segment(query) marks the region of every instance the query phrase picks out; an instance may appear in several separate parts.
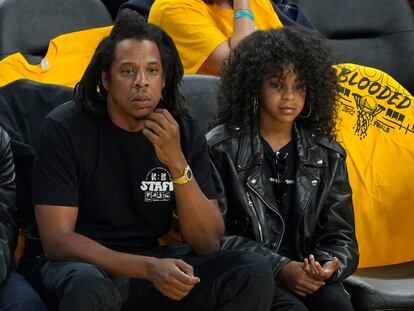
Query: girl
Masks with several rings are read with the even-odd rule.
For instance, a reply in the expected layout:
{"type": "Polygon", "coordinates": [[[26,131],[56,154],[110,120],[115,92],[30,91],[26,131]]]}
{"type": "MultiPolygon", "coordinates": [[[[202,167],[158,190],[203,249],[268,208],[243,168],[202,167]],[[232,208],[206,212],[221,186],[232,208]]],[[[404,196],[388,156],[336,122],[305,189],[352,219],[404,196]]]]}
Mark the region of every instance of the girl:
{"type": "Polygon", "coordinates": [[[241,235],[259,242],[275,254],[274,267],[276,289],[273,305],[273,310],[353,310],[350,300],[340,281],[353,273],[358,265],[358,252],[354,229],[354,221],[351,189],[348,180],[344,150],[335,140],[335,118],[337,82],[329,52],[318,35],[304,30],[288,27],[278,30],[258,31],[247,37],[236,48],[225,65],[218,97],[219,107],[217,126],[207,135],[212,159],[220,175],[226,196],[222,206],[226,211],[226,224],[228,233],[241,235]]]}

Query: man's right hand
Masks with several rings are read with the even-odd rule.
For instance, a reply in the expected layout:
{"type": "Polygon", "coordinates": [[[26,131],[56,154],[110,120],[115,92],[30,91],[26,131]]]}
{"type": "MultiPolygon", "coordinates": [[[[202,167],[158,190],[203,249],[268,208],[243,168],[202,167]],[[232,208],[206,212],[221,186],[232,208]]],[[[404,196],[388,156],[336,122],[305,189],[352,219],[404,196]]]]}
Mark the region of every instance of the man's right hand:
{"type": "Polygon", "coordinates": [[[302,297],[304,297],[309,294],[311,294],[318,290],[320,287],[325,285],[325,283],[321,281],[316,280],[311,277],[305,272],[303,268],[304,264],[302,262],[290,261],[282,267],[278,274],[278,279],[281,281],[290,289],[296,294],[302,297]]]}
{"type": "Polygon", "coordinates": [[[161,292],[165,296],[174,300],[180,300],[185,297],[200,280],[198,277],[194,277],[193,272],[193,267],[182,261],[184,260],[167,258],[165,259],[155,259],[150,268],[148,279],[152,282],[156,289],[161,292]]]}

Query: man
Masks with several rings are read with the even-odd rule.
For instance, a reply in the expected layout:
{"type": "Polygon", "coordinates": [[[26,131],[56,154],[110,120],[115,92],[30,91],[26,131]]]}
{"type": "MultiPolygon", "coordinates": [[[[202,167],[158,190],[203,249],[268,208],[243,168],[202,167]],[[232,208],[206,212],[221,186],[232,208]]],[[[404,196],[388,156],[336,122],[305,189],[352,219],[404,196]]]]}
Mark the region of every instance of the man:
{"type": "Polygon", "coordinates": [[[236,47],[241,40],[258,29],[265,30],[282,28],[282,24],[275,11],[270,0],[157,0],[153,4],[148,18],[149,22],[159,26],[167,32],[173,38],[181,57],[186,74],[198,73],[200,74],[219,75],[222,66],[232,50],[236,47]]]}
{"type": "Polygon", "coordinates": [[[33,289],[27,282],[24,277],[16,272],[13,268],[13,253],[16,245],[17,235],[17,227],[14,218],[16,198],[15,191],[15,175],[14,170],[13,157],[10,146],[10,139],[4,129],[0,127],[0,310],[7,311],[46,311],[45,307],[37,293],[33,289]]]}
{"type": "Polygon", "coordinates": [[[239,251],[217,252],[224,228],[223,220],[218,208],[205,139],[192,119],[186,115],[178,87],[184,72],[172,39],[156,26],[148,24],[134,11],[123,9],[109,37],[102,41],[75,92],[74,101],[60,106],[48,115],[42,127],[34,168],[33,197],[36,218],[45,255],[35,269],[33,281],[51,307],[58,306],[60,310],[193,310],[269,310],[273,293],[271,266],[264,257],[239,251]],[[177,213],[182,235],[187,244],[159,247],[158,238],[169,230],[174,208],[177,213]]]}

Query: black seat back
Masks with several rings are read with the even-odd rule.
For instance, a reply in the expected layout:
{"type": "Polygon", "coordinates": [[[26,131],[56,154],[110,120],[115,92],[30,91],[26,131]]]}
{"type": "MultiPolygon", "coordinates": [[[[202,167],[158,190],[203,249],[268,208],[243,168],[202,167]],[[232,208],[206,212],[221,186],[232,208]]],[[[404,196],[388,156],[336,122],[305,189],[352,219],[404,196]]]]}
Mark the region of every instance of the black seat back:
{"type": "Polygon", "coordinates": [[[112,19],[104,4],[99,0],[43,0],[39,1],[27,0],[2,0],[0,3],[0,59],[17,52],[21,52],[27,59],[30,63],[39,63],[41,59],[46,53],[50,39],[62,34],[81,30],[111,25],[112,19]]]}
{"type": "Polygon", "coordinates": [[[29,80],[17,80],[0,88],[0,124],[8,133],[11,138],[11,147],[14,159],[16,171],[17,200],[18,212],[18,221],[23,226],[30,224],[33,219],[33,210],[31,200],[31,191],[32,169],[37,139],[41,124],[45,116],[53,109],[59,105],[71,99],[73,90],[71,88],[55,85],[41,83],[29,80]]]}
{"type": "Polygon", "coordinates": [[[209,124],[213,119],[215,115],[217,107],[217,92],[220,80],[218,77],[205,75],[193,74],[195,75],[184,75],[183,79],[183,83],[181,86],[181,92],[183,93],[185,100],[190,112],[199,122],[200,128],[204,134],[208,131],[209,124]]]}
{"type": "Polygon", "coordinates": [[[412,94],[414,94],[414,14],[409,0],[352,0],[347,1],[339,0],[284,0],[285,3],[292,3],[298,5],[306,14],[318,31],[328,38],[338,59],[339,63],[349,62],[379,69],[390,75],[406,88],[412,94]]]}

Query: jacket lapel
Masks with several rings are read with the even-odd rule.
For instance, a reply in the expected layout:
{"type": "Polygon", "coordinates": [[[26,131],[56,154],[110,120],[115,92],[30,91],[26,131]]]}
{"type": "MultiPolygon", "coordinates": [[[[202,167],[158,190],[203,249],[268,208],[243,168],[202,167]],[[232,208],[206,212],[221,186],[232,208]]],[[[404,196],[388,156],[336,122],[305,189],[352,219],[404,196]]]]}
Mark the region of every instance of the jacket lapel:
{"type": "Polygon", "coordinates": [[[318,190],[321,179],[323,168],[327,167],[327,158],[320,148],[311,138],[309,133],[301,129],[295,125],[294,130],[294,135],[296,139],[298,156],[298,161],[296,173],[296,187],[295,204],[296,208],[294,210],[296,214],[294,218],[300,222],[303,215],[310,202],[318,190]]]}

